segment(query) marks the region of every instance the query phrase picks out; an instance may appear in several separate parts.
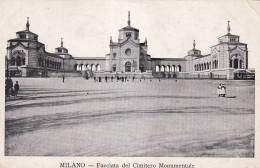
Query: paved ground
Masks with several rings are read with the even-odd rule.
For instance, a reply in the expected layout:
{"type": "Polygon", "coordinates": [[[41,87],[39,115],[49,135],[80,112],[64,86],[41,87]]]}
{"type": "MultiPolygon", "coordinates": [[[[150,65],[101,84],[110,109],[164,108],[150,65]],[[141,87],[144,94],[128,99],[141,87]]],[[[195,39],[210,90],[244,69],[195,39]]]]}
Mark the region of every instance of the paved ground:
{"type": "Polygon", "coordinates": [[[21,91],[18,98],[6,101],[6,126],[5,151],[6,155],[75,156],[192,156],[215,157],[254,157],[254,98],[255,86],[254,81],[230,81],[208,80],[166,80],[140,81],[121,83],[123,82],[94,83],[93,80],[88,81],[81,78],[67,78],[63,84],[61,79],[55,78],[44,79],[40,78],[14,78],[13,81],[19,80],[21,91]],[[216,95],[216,86],[223,81],[227,87],[227,96],[236,96],[236,98],[221,98],[216,95]]]}

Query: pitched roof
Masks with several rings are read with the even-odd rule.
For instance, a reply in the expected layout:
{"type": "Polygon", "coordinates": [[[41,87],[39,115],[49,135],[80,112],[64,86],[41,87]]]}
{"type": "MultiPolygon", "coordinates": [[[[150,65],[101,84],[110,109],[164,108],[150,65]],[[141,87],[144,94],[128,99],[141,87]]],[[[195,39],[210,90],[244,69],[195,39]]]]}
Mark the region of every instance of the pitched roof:
{"type": "Polygon", "coordinates": [[[137,29],[132,27],[132,26],[129,25],[119,30],[131,30],[140,31],[137,29]]]}
{"type": "Polygon", "coordinates": [[[186,61],[186,59],[184,58],[151,58],[152,62],[154,60],[169,61],[186,61]]]}
{"type": "Polygon", "coordinates": [[[105,60],[105,57],[74,57],[74,60],[96,60],[94,59],[99,60],[105,60]]]}
{"type": "Polygon", "coordinates": [[[22,31],[15,32],[17,33],[27,33],[35,35],[39,36],[38,35],[30,31],[26,30],[22,31]]]}

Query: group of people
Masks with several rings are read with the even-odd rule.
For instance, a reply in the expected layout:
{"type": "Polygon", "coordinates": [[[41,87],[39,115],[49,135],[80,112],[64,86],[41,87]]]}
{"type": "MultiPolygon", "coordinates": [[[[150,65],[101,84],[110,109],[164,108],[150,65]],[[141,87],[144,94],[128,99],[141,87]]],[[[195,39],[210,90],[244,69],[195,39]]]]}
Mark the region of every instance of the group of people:
{"type": "Polygon", "coordinates": [[[19,85],[17,80],[14,86],[13,83],[13,82],[11,78],[12,77],[7,77],[5,83],[5,97],[9,97],[10,99],[10,95],[16,97],[17,97],[17,96],[19,89],[19,85]]]}
{"type": "MultiPolygon", "coordinates": [[[[116,76],[115,78],[117,83],[119,81],[125,82],[129,81],[129,80],[133,82],[135,81],[135,76],[131,77],[133,78],[128,78],[125,76],[123,76],[119,77],[121,76],[116,76]]],[[[94,75],[93,80],[94,78],[94,82],[101,82],[102,81],[102,77],[95,77],[94,75]]],[[[110,77],[105,76],[104,78],[106,83],[107,81],[108,83],[109,78],[110,77]]],[[[115,77],[111,76],[111,82],[113,82],[114,78],[115,77]]],[[[145,77],[143,77],[140,79],[140,83],[142,79],[143,80],[145,81],[145,77]]],[[[152,80],[153,79],[150,79],[150,83],[152,80]]]]}
{"type": "Polygon", "coordinates": [[[226,95],[226,88],[225,84],[222,84],[220,83],[217,88],[217,93],[219,97],[225,97],[226,95]]]}

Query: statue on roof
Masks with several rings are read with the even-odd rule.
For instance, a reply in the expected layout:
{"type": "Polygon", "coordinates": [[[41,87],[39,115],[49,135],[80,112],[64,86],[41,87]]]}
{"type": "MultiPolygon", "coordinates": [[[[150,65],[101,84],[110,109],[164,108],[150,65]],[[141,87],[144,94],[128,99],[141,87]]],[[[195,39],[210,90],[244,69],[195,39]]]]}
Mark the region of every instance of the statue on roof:
{"type": "Polygon", "coordinates": [[[27,17],[27,19],[26,30],[29,31],[29,25],[30,27],[29,21],[29,17],[27,17]]]}
{"type": "Polygon", "coordinates": [[[128,11],[128,25],[129,27],[131,23],[130,18],[130,11],[128,11]]]}

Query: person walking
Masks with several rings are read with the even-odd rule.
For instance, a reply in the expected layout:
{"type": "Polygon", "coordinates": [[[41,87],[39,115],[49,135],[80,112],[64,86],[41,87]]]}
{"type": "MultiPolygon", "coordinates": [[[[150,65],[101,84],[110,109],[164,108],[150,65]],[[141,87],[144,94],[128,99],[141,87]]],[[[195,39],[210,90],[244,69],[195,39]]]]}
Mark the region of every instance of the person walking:
{"type": "Polygon", "coordinates": [[[9,78],[8,76],[6,80],[8,93],[7,93],[9,98],[10,95],[14,95],[13,85],[13,81],[12,81],[11,77],[9,78]],[[11,92],[11,93],[10,94],[10,92],[11,92]]]}
{"type": "Polygon", "coordinates": [[[133,81],[134,83],[135,78],[133,75],[132,83],[133,81]]]}
{"type": "Polygon", "coordinates": [[[113,75],[111,78],[111,82],[113,82],[113,75]]]}
{"type": "Polygon", "coordinates": [[[108,78],[106,75],[105,78],[106,83],[108,78]]]}
{"type": "Polygon", "coordinates": [[[96,77],[94,77],[94,82],[96,82],[96,77]]]}
{"type": "Polygon", "coordinates": [[[14,97],[18,97],[17,96],[19,89],[19,85],[17,80],[16,83],[14,86],[14,97]]]}
{"type": "Polygon", "coordinates": [[[63,78],[63,84],[65,80],[65,76],[63,74],[62,80],[63,78]]]}
{"type": "Polygon", "coordinates": [[[217,88],[217,93],[220,98],[221,95],[221,87],[222,87],[221,83],[220,83],[217,88]]]}
{"type": "Polygon", "coordinates": [[[226,95],[226,88],[225,84],[222,84],[221,87],[221,91],[220,92],[222,97],[225,97],[226,95]]]}

